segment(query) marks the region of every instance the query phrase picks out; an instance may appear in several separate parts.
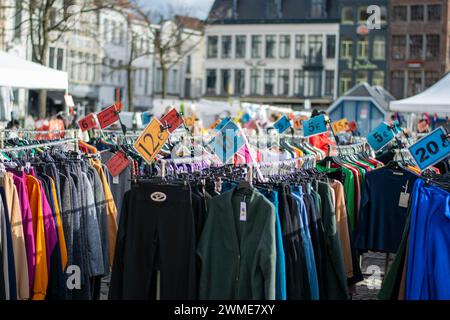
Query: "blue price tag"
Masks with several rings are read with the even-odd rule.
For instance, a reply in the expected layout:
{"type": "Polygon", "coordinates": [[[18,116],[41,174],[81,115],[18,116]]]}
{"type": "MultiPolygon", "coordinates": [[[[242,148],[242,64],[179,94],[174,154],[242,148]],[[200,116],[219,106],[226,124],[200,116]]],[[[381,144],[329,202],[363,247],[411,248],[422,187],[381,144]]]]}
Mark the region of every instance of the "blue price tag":
{"type": "Polygon", "coordinates": [[[398,134],[402,132],[402,129],[399,123],[400,122],[396,120],[396,122],[395,120],[393,124],[394,128],[394,131],[398,134]]]}
{"type": "Polygon", "coordinates": [[[328,131],[326,122],[324,114],[316,117],[303,121],[303,124],[304,136],[307,137],[318,135],[328,131]]]}
{"type": "Polygon", "coordinates": [[[141,116],[142,118],[142,122],[144,126],[145,126],[150,123],[150,122],[152,118],[152,116],[151,112],[143,112],[141,116]]]}
{"type": "Polygon", "coordinates": [[[243,116],[242,115],[241,122],[245,124],[246,123],[250,121],[250,119],[251,119],[249,114],[247,113],[246,112],[243,116]]]}
{"type": "Polygon", "coordinates": [[[217,134],[209,143],[209,145],[213,151],[221,160],[225,164],[245,145],[245,141],[242,135],[242,133],[234,122],[229,121],[217,134]]]}
{"type": "Polygon", "coordinates": [[[231,121],[231,118],[229,117],[224,118],[216,127],[215,130],[218,131],[222,130],[225,126],[227,123],[231,121]]]}
{"type": "Polygon", "coordinates": [[[291,124],[289,120],[286,116],[284,116],[274,124],[274,128],[281,134],[285,132],[287,129],[291,127],[291,124]]]}
{"type": "Polygon", "coordinates": [[[422,171],[446,158],[450,155],[450,142],[445,131],[441,126],[431,133],[420,140],[410,147],[409,146],[409,150],[411,154],[418,166],[421,171],[422,171]]]}
{"type": "Polygon", "coordinates": [[[394,134],[387,124],[384,122],[381,124],[376,128],[367,136],[367,140],[371,147],[376,151],[382,148],[386,145],[392,140],[395,138],[394,134]]]}

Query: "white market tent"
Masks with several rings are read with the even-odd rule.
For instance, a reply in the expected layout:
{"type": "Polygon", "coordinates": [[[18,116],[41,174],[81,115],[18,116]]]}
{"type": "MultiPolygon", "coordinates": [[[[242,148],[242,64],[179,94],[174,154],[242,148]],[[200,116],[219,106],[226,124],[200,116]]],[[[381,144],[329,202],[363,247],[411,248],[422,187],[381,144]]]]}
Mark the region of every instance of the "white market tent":
{"type": "Polygon", "coordinates": [[[67,72],[59,71],[25,60],[13,55],[4,52],[0,52],[0,87],[5,87],[31,89],[61,90],[68,91],[68,76],[67,72]]]}
{"type": "Polygon", "coordinates": [[[433,113],[442,114],[450,114],[450,73],[447,73],[445,76],[432,86],[424,91],[414,96],[402,100],[392,101],[390,103],[390,110],[395,112],[412,113],[423,114],[421,113],[435,114],[433,113]]]}

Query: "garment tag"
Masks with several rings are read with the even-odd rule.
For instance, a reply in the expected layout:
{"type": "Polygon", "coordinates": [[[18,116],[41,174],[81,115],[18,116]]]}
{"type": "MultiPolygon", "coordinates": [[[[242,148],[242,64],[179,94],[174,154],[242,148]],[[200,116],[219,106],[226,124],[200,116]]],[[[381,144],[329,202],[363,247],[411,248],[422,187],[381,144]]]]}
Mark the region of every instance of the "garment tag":
{"type": "Polygon", "coordinates": [[[240,205],[240,221],[246,221],[247,219],[247,207],[246,202],[241,202],[240,205]]]}
{"type": "Polygon", "coordinates": [[[405,192],[401,192],[400,195],[399,203],[399,207],[406,208],[408,208],[408,206],[410,194],[405,192]]]}
{"type": "Polygon", "coordinates": [[[404,208],[408,208],[409,199],[410,195],[408,192],[408,190],[409,180],[407,180],[406,184],[403,188],[405,189],[405,191],[400,193],[399,206],[400,207],[404,208]]]}
{"type": "Polygon", "coordinates": [[[113,179],[113,184],[118,185],[120,182],[119,176],[114,176],[113,179]]]}
{"type": "Polygon", "coordinates": [[[401,172],[395,172],[394,170],[393,174],[398,176],[402,176],[405,175],[401,172]]]}

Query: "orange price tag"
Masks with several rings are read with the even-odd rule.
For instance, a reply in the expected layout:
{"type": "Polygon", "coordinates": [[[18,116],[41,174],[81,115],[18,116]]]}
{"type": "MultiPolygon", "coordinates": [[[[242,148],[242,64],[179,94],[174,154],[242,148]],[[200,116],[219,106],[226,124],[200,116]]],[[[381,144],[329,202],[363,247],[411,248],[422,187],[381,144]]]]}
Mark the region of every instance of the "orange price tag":
{"type": "Polygon", "coordinates": [[[194,126],[196,119],[195,117],[186,117],[185,120],[185,124],[187,127],[191,127],[194,126]]]}
{"type": "Polygon", "coordinates": [[[166,130],[161,130],[162,123],[157,119],[153,118],[151,122],[147,126],[143,132],[136,141],[134,145],[135,148],[147,163],[151,163],[151,162],[159,152],[169,138],[169,132],[166,130]]]}
{"type": "Polygon", "coordinates": [[[348,122],[349,121],[345,118],[342,119],[332,123],[332,127],[335,134],[346,131],[349,129],[348,122]]]}
{"type": "Polygon", "coordinates": [[[216,120],[209,128],[210,130],[211,128],[211,130],[215,128],[219,125],[220,121],[221,120],[216,120]]]}
{"type": "Polygon", "coordinates": [[[303,119],[301,118],[295,118],[293,121],[293,128],[296,130],[298,130],[302,128],[302,123],[303,119]]]}

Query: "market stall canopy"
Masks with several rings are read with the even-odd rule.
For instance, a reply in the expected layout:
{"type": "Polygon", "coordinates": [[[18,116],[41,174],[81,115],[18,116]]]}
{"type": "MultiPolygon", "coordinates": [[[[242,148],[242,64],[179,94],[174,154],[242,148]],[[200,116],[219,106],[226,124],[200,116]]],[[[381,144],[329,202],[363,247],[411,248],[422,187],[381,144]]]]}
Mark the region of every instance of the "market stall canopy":
{"type": "Polygon", "coordinates": [[[450,114],[450,73],[447,73],[444,77],[432,86],[421,93],[411,97],[402,100],[392,101],[390,104],[390,111],[409,113],[417,113],[421,114],[426,112],[430,114],[450,114]]]}
{"type": "Polygon", "coordinates": [[[31,62],[10,54],[4,52],[0,52],[0,86],[15,88],[36,89],[59,90],[68,90],[68,76],[67,72],[60,71],[49,68],[36,63],[31,62]]]}

